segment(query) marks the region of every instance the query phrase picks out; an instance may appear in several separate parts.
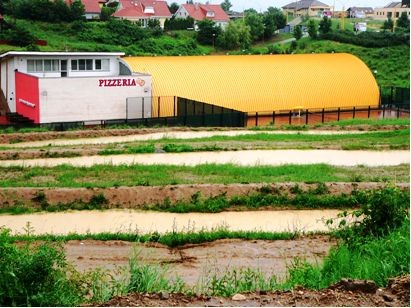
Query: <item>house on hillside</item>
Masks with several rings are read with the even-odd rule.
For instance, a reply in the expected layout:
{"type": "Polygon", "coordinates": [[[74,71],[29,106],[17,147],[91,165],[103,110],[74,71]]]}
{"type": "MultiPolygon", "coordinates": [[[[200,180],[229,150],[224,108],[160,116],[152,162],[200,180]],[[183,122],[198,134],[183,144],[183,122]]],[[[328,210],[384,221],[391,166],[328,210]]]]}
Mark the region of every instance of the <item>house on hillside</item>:
{"type": "MultiPolygon", "coordinates": [[[[107,1],[108,0],[81,0],[82,4],[84,5],[85,13],[85,18],[88,20],[96,19],[100,19],[101,10],[107,1]]],[[[66,0],[66,5],[71,5],[71,3],[75,1],[73,0],[66,0]]]]}
{"type": "Polygon", "coordinates": [[[185,19],[189,17],[193,18],[196,21],[200,21],[205,19],[209,19],[213,21],[222,28],[224,28],[229,24],[230,19],[226,12],[222,8],[220,5],[206,4],[201,4],[198,3],[194,4],[182,4],[174,15],[175,18],[180,18],[185,19]]]}
{"type": "Polygon", "coordinates": [[[282,7],[283,11],[288,14],[289,13],[293,14],[296,16],[303,16],[320,17],[324,16],[324,12],[328,12],[332,11],[332,7],[319,1],[315,0],[301,0],[299,1],[295,1],[286,5],[282,7]]]}
{"type": "Polygon", "coordinates": [[[352,18],[366,18],[373,17],[374,13],[374,12],[373,8],[369,7],[351,7],[347,9],[347,17],[352,18]]]}
{"type": "Polygon", "coordinates": [[[375,19],[384,20],[389,19],[387,18],[395,19],[399,18],[403,12],[406,12],[409,17],[410,17],[410,8],[409,1],[405,1],[401,2],[392,2],[382,8],[376,8],[375,11],[374,17],[375,19]]]}
{"type": "Polygon", "coordinates": [[[171,18],[172,15],[169,9],[166,1],[158,0],[120,0],[116,11],[113,15],[113,17],[129,20],[135,22],[140,22],[143,27],[147,27],[149,20],[154,19],[159,20],[161,28],[165,28],[164,27],[165,20],[171,18]]]}

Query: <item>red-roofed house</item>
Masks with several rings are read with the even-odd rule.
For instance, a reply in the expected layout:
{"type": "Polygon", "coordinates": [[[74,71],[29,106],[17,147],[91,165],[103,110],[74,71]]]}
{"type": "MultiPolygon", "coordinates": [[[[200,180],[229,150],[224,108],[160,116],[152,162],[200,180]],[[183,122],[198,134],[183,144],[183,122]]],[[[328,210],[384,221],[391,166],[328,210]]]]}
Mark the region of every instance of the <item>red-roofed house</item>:
{"type": "Polygon", "coordinates": [[[224,29],[230,20],[229,17],[220,5],[205,4],[195,4],[182,4],[174,15],[177,18],[181,18],[186,19],[184,18],[190,17],[197,21],[205,20],[206,18],[214,21],[218,25],[224,29]]]}
{"type": "MultiPolygon", "coordinates": [[[[82,4],[84,5],[85,13],[85,18],[88,20],[95,19],[99,19],[100,17],[101,10],[104,5],[107,1],[108,0],[81,0],[82,4]]],[[[70,4],[76,0],[66,0],[67,5],[72,5],[70,4]]]]}
{"type": "Polygon", "coordinates": [[[141,22],[142,26],[146,27],[150,19],[159,19],[161,28],[164,28],[164,24],[165,20],[172,17],[172,15],[169,9],[166,1],[158,0],[120,0],[117,10],[113,15],[115,17],[125,19],[132,21],[137,21],[141,22]]]}

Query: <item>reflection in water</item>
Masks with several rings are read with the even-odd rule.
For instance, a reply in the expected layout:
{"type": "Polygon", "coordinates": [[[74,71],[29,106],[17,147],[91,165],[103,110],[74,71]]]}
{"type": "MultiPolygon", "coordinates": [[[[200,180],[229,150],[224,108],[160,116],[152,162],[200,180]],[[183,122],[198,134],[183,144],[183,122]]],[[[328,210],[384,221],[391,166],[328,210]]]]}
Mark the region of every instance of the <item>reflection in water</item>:
{"type": "Polygon", "coordinates": [[[0,215],[0,225],[11,229],[13,233],[24,233],[28,222],[34,234],[66,234],[74,232],[82,234],[87,233],[116,232],[131,232],[148,233],[156,231],[162,233],[173,231],[198,231],[202,229],[211,229],[224,226],[232,230],[254,231],[253,230],[274,232],[293,231],[307,232],[312,231],[329,231],[324,221],[329,218],[335,218],[340,210],[293,210],[269,211],[225,212],[214,214],[193,213],[181,214],[126,210],[109,210],[107,211],[83,211],[59,213],[40,213],[24,215],[0,215]]]}

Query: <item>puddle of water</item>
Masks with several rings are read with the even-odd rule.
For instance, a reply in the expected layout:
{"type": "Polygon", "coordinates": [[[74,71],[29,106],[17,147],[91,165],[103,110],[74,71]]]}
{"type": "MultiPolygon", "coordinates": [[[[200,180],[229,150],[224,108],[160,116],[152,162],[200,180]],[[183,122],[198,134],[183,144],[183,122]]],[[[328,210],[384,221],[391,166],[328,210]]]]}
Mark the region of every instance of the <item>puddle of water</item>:
{"type": "Polygon", "coordinates": [[[213,214],[193,213],[182,214],[124,210],[109,210],[107,211],[85,211],[57,213],[40,213],[24,215],[0,215],[0,225],[11,229],[13,234],[25,234],[28,222],[33,234],[63,234],[76,233],[83,234],[87,233],[118,232],[131,232],[148,233],[156,231],[162,233],[173,231],[179,231],[184,232],[205,229],[209,230],[223,226],[228,227],[229,230],[282,232],[291,231],[328,231],[325,220],[331,218],[336,218],[340,210],[300,210],[237,212],[225,212],[213,214]]]}
{"type": "MultiPolygon", "coordinates": [[[[297,132],[293,131],[257,131],[239,130],[237,131],[206,131],[184,132],[172,132],[156,133],[133,135],[92,138],[72,139],[60,139],[26,142],[15,144],[0,144],[0,146],[5,147],[19,148],[36,147],[49,146],[47,145],[56,146],[92,144],[99,144],[122,143],[138,141],[158,140],[163,138],[178,139],[190,139],[203,138],[217,136],[228,136],[249,135],[265,133],[266,134],[283,135],[290,134],[319,135],[334,135],[347,134],[347,131],[322,131],[318,130],[312,131],[301,131],[297,132]]],[[[369,132],[363,131],[349,131],[350,134],[364,134],[369,132]]]]}
{"type": "Polygon", "coordinates": [[[137,164],[150,165],[160,164],[169,165],[181,165],[194,166],[202,164],[232,164],[244,166],[267,165],[275,166],[287,164],[317,164],[321,163],[339,166],[353,166],[357,165],[374,166],[392,166],[402,164],[409,164],[410,160],[409,151],[352,151],[330,150],[252,150],[246,151],[204,152],[182,153],[131,154],[123,155],[77,157],[69,158],[54,158],[23,160],[10,160],[0,161],[0,166],[30,166],[51,167],[63,164],[67,164],[78,167],[86,167],[100,164],[123,165],[137,164]]]}

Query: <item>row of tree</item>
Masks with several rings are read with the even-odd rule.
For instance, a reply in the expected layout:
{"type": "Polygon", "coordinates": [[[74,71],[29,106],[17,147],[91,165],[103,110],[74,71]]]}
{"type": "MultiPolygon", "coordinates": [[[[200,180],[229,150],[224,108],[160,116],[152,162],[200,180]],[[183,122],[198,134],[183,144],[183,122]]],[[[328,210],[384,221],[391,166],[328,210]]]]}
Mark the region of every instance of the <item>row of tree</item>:
{"type": "Polygon", "coordinates": [[[48,0],[2,0],[0,3],[0,12],[10,15],[16,18],[52,22],[59,22],[64,21],[69,22],[84,19],[84,6],[80,0],[73,0],[70,5],[67,5],[64,0],[56,0],[52,1],[48,0]]]}
{"type": "Polygon", "coordinates": [[[248,10],[244,12],[244,19],[242,19],[230,22],[224,30],[217,26],[213,21],[206,19],[197,23],[198,29],[197,39],[201,44],[215,45],[225,49],[234,49],[239,48],[246,49],[250,47],[251,43],[265,39],[270,39],[275,35],[276,31],[285,27],[286,23],[286,18],[280,9],[271,7],[264,13],[259,13],[253,9],[248,10]]]}
{"type": "MultiPolygon", "coordinates": [[[[318,35],[323,36],[327,34],[332,32],[332,23],[331,19],[327,17],[323,17],[323,19],[318,23],[312,19],[308,20],[307,25],[307,31],[310,37],[316,39],[318,35]]],[[[410,21],[406,12],[403,12],[397,21],[396,26],[396,30],[400,32],[410,32],[410,21]]],[[[382,27],[383,30],[387,30],[393,32],[394,30],[394,23],[390,17],[384,23],[382,27]]],[[[302,26],[296,26],[293,31],[294,37],[298,40],[303,37],[302,26]]]]}

